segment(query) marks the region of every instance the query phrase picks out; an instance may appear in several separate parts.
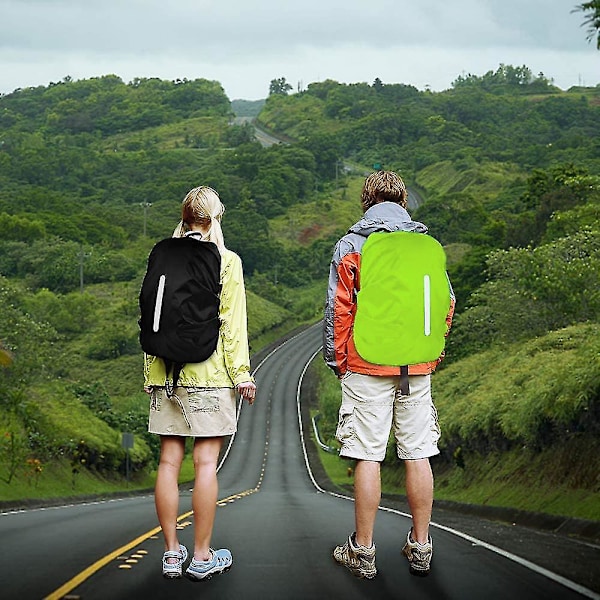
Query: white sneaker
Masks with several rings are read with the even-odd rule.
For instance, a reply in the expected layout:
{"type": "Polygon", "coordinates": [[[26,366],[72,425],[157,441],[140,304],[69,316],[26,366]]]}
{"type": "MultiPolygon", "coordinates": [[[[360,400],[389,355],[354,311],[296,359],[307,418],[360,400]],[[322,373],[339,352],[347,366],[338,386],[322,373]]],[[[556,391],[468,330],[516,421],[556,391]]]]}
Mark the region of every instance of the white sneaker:
{"type": "Polygon", "coordinates": [[[376,554],[375,544],[368,548],[355,542],[355,534],[352,534],[344,544],[335,547],[333,551],[333,557],[336,562],[346,567],[356,576],[360,578],[372,579],[376,576],[377,572],[375,564],[375,552],[376,554]]]}
{"type": "Polygon", "coordinates": [[[163,554],[162,565],[162,573],[165,578],[181,578],[182,574],[182,569],[183,563],[187,560],[188,554],[186,547],[180,544],[180,551],[167,551],[163,554]],[[169,559],[177,559],[170,563],[169,559]]]}
{"type": "Polygon", "coordinates": [[[186,576],[191,579],[198,581],[211,578],[215,574],[219,574],[228,571],[232,565],[232,557],[231,552],[227,549],[222,549],[216,550],[210,549],[211,555],[211,559],[204,561],[196,561],[193,557],[186,571],[186,576]]]}
{"type": "Polygon", "coordinates": [[[414,575],[423,576],[427,576],[430,571],[430,566],[432,555],[432,541],[430,535],[426,544],[422,544],[411,539],[411,529],[407,535],[407,541],[402,549],[402,553],[408,560],[410,573],[414,575]]]}

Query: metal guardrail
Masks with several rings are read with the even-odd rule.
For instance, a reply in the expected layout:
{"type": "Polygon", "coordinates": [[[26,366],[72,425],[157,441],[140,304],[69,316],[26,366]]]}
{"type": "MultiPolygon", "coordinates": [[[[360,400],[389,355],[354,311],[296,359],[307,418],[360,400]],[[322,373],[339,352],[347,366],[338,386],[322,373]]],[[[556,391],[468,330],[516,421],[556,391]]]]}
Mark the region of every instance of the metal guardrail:
{"type": "Polygon", "coordinates": [[[317,443],[320,447],[322,449],[327,452],[331,453],[335,453],[336,451],[335,449],[323,443],[320,436],[317,423],[321,416],[322,415],[318,414],[312,417],[312,421],[313,429],[317,443]]]}

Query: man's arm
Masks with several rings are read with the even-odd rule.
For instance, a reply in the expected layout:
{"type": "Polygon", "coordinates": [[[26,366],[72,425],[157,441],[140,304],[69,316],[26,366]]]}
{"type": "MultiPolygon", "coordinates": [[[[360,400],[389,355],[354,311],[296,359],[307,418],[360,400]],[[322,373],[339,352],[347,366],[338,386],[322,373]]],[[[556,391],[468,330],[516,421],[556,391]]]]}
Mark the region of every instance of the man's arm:
{"type": "Polygon", "coordinates": [[[346,372],[347,352],[348,341],[352,331],[356,306],[356,293],[360,255],[357,251],[348,251],[350,247],[341,240],[336,247],[331,263],[324,317],[323,336],[323,354],[327,365],[340,377],[346,372]]]}

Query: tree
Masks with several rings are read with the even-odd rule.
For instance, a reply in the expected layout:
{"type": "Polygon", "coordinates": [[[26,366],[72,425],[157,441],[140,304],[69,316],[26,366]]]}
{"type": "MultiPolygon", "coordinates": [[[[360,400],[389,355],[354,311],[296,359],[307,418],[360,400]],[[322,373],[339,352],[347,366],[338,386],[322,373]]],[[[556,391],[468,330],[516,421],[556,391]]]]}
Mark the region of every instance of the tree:
{"type": "Polygon", "coordinates": [[[284,76],[280,78],[271,80],[269,88],[269,95],[287,95],[292,88],[292,87],[286,80],[284,76]]]}
{"type": "Polygon", "coordinates": [[[534,248],[514,248],[492,252],[487,259],[487,280],[472,294],[469,307],[457,316],[449,346],[449,355],[457,358],[487,348],[493,342],[511,342],[530,338],[577,323],[597,322],[600,316],[600,231],[587,228],[574,234],[534,248]]]}
{"type": "Polygon", "coordinates": [[[576,6],[572,12],[581,12],[585,14],[585,18],[581,26],[588,26],[586,39],[590,42],[596,37],[596,46],[600,51],[600,0],[592,0],[576,6]]]}

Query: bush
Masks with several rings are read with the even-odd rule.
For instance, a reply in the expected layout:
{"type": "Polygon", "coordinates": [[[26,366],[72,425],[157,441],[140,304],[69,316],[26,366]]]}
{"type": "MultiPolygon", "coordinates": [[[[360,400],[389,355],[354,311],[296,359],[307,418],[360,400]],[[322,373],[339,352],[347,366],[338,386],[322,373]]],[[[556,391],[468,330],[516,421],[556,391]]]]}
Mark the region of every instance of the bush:
{"type": "MultiPolygon", "coordinates": [[[[125,472],[126,453],[121,444],[121,431],[112,428],[66,389],[56,385],[50,393],[46,391],[46,398],[38,400],[39,415],[37,425],[41,434],[47,436],[57,453],[66,456],[77,469],[85,468],[104,473],[125,472]]],[[[152,455],[147,445],[140,436],[136,436],[134,447],[130,451],[130,462],[132,470],[141,470],[151,462],[152,455]]],[[[98,390],[82,388],[78,390],[89,400],[98,390]]],[[[100,395],[99,400],[106,402],[100,395]]]]}
{"type": "Polygon", "coordinates": [[[126,355],[131,355],[139,353],[139,343],[137,338],[137,334],[116,325],[109,326],[104,330],[95,334],[90,341],[87,351],[87,356],[92,359],[97,360],[108,360],[117,358],[126,355]]]}
{"type": "Polygon", "coordinates": [[[452,451],[459,446],[484,452],[493,447],[518,447],[524,444],[535,449],[549,446],[558,440],[581,434],[597,436],[600,430],[600,324],[584,324],[556,331],[526,343],[500,346],[455,363],[437,373],[433,379],[434,393],[443,435],[441,443],[452,451]]]}
{"type": "Polygon", "coordinates": [[[472,307],[457,316],[451,337],[450,347],[456,349],[458,356],[464,356],[471,352],[479,350],[492,343],[527,339],[574,323],[590,321],[597,322],[600,318],[600,231],[588,229],[539,247],[496,251],[488,259],[489,281],[483,284],[471,297],[472,307]]]}

